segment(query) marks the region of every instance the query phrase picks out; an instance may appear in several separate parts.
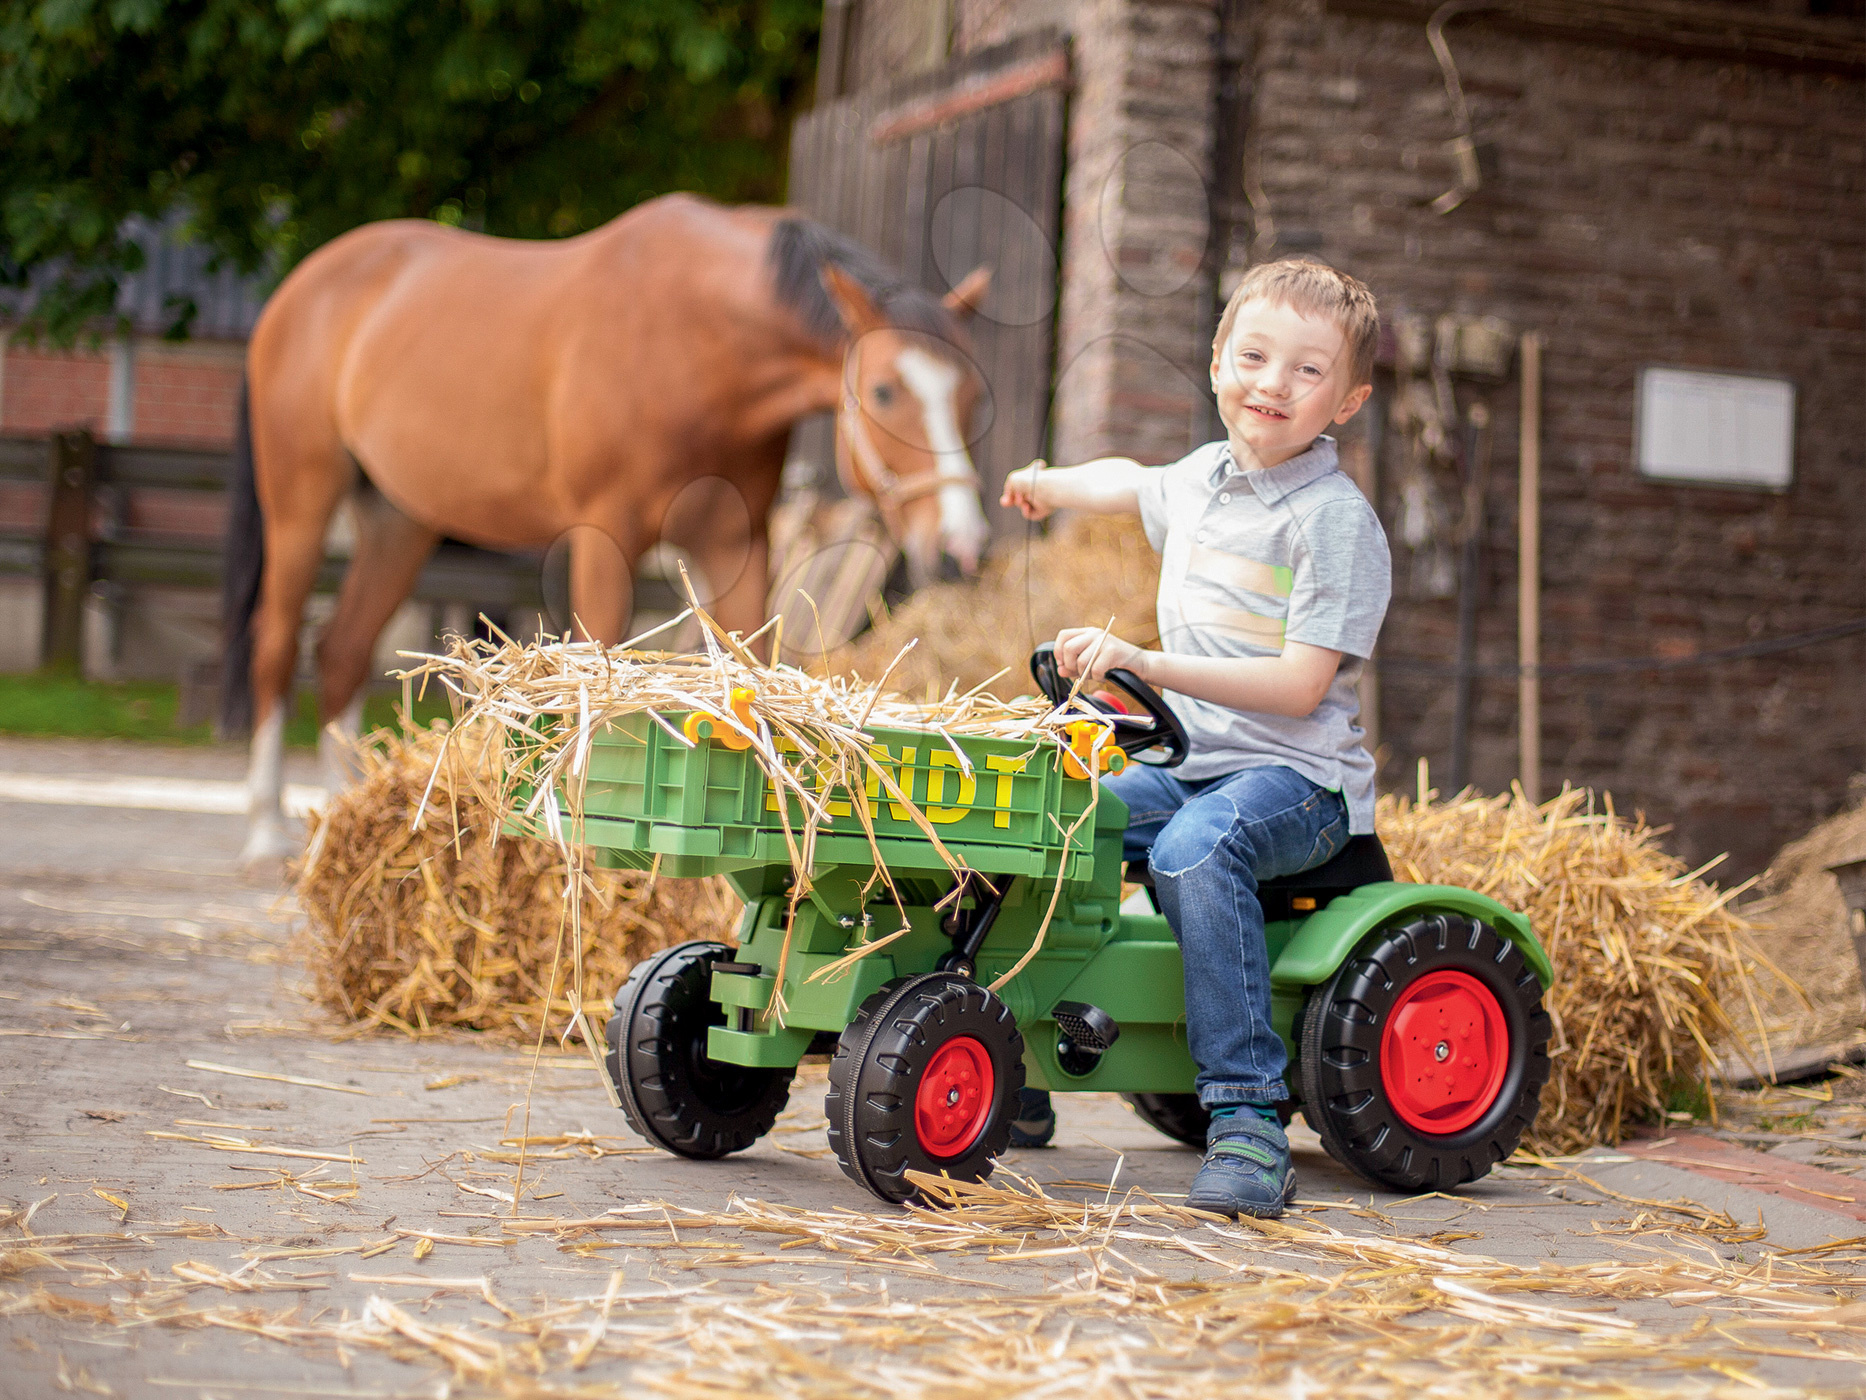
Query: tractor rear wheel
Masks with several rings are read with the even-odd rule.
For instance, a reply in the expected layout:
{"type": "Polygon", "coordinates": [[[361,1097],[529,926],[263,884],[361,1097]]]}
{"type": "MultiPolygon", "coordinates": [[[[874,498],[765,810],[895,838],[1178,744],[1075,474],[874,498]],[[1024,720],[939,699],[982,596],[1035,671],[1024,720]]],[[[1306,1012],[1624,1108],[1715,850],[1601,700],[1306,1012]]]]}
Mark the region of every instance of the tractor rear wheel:
{"type": "Polygon", "coordinates": [[[891,982],[868,998],[841,1037],[831,1066],[825,1109],[830,1144],[845,1174],[884,1200],[903,1203],[920,1190],[906,1175],[910,1170],[967,1182],[984,1180],[1006,1148],[1025,1078],[1022,1036],[1006,1003],[981,986],[952,972],[935,972],[891,982]]]}
{"type": "Polygon", "coordinates": [[[711,997],[712,965],[732,952],[719,942],[696,941],[676,945],[637,964],[617,994],[606,1032],[608,1047],[605,1063],[631,1127],[649,1141],[676,1154],[697,1159],[716,1159],[748,1147],[770,1130],[786,1104],[795,1068],[751,1068],[713,1060],[707,1055],[707,1031],[726,1022],[726,1013],[711,997]]]}
{"type": "Polygon", "coordinates": [[[1541,984],[1518,948],[1483,921],[1437,912],[1374,935],[1324,984],[1312,989],[1303,1014],[1297,1055],[1303,1114],[1332,1156],[1371,1182],[1402,1191],[1444,1190],[1481,1177],[1514,1151],[1534,1118],[1550,1068],[1547,1052],[1551,1023],[1541,1004],[1541,984]]]}

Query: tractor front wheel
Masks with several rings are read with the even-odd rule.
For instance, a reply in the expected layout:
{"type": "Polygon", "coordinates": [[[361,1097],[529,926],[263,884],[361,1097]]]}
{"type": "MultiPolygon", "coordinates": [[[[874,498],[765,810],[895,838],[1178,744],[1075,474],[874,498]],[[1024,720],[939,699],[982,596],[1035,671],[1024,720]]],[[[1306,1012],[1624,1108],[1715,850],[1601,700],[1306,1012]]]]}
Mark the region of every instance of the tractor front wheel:
{"type": "Polygon", "coordinates": [[[605,1062],[631,1127],[652,1143],[690,1159],[716,1159],[748,1147],[770,1130],[787,1103],[794,1068],[752,1068],[711,1060],[707,1053],[708,1029],[726,1023],[726,1012],[711,998],[712,965],[732,952],[724,943],[697,941],[677,945],[638,963],[616,996],[606,1033],[608,1051],[605,1062]]]}
{"type": "Polygon", "coordinates": [[[1371,1182],[1405,1192],[1448,1189],[1479,1178],[1513,1153],[1534,1118],[1550,1068],[1547,1052],[1551,1023],[1541,1004],[1541,984],[1516,945],[1479,920],[1438,912],[1376,934],[1310,995],[1301,1020],[1298,1061],[1303,1114],[1332,1156],[1371,1182]]]}
{"type": "Polygon", "coordinates": [[[918,1194],[909,1170],[970,1182],[984,1179],[1006,1147],[1024,1079],[1023,1040],[1008,1006],[988,990],[952,972],[936,972],[892,982],[868,998],[842,1034],[831,1066],[825,1107],[829,1142],[845,1174],[884,1200],[903,1203],[918,1194]]]}

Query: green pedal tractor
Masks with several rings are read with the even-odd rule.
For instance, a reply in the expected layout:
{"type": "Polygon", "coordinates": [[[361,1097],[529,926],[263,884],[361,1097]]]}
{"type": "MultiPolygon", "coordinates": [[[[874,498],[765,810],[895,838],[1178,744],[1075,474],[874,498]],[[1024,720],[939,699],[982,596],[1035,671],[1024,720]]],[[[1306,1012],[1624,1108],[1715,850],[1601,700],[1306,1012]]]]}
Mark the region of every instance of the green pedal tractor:
{"type": "MultiPolygon", "coordinates": [[[[792,844],[803,817],[737,738],[689,718],[692,747],[642,713],[611,724],[595,738],[581,800],[581,833],[600,861],[678,876],[724,875],[746,903],[737,946],[691,941],[644,959],[617,994],[607,1033],[609,1071],[632,1127],[669,1152],[709,1160],[749,1147],[774,1126],[804,1055],[830,1053],[827,1137],[844,1172],[879,1197],[899,1203],[916,1195],[909,1171],[979,1181],[1006,1147],[1021,1087],[1121,1093],[1161,1133],[1202,1148],[1207,1118],[1192,1091],[1180,951],[1163,917],[1123,911],[1123,804],[1104,787],[1093,809],[1087,764],[1183,760],[1186,737],[1158,696],[1130,673],[1114,673],[1121,699],[1082,696],[1073,704],[1114,731],[1099,747],[873,727],[870,756],[897,785],[816,794],[826,805],[806,894],[793,900],[792,844]],[[907,927],[875,864],[878,850],[905,910],[907,927]]],[[[1534,1118],[1547,1072],[1549,960],[1524,917],[1467,888],[1395,882],[1377,837],[1357,837],[1323,867],[1262,885],[1277,1027],[1289,1049],[1297,1107],[1334,1158],[1373,1183],[1403,1191],[1444,1189],[1478,1178],[1511,1153],[1534,1118]]],[[[1041,649],[1032,668],[1054,702],[1069,689],[1041,649]]]]}

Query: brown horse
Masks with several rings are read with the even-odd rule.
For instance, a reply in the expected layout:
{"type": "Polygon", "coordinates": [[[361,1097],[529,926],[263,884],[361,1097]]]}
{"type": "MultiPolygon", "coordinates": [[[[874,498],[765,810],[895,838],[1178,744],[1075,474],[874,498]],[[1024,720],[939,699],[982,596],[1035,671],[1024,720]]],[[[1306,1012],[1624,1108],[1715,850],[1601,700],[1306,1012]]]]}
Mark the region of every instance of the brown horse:
{"type": "Polygon", "coordinates": [[[942,300],[904,282],[856,244],[780,209],[727,209],[689,196],[650,201],[586,235],[552,243],[503,240],[412,220],[369,225],[332,242],[291,272],[267,304],[248,347],[250,495],[236,493],[228,546],[228,675],[250,674],[250,692],[229,694],[227,714],[253,723],[248,860],[282,853],[288,845],[280,811],[281,742],[303,607],[322,563],[332,514],[350,500],[356,545],[334,612],[317,645],[320,717],[354,733],[374,642],[443,535],[493,549],[569,544],[571,608],[581,634],[611,644],[625,637],[636,560],[672,530],[692,557],[721,624],[747,633],[762,623],[767,589],[767,524],[792,423],[811,412],[837,410],[837,465],[849,487],[875,498],[919,582],[935,574],[942,549],[972,572],[988,534],[964,432],[984,387],[968,355],[964,324],[985,292],[990,272],[978,269],[942,300]]]}

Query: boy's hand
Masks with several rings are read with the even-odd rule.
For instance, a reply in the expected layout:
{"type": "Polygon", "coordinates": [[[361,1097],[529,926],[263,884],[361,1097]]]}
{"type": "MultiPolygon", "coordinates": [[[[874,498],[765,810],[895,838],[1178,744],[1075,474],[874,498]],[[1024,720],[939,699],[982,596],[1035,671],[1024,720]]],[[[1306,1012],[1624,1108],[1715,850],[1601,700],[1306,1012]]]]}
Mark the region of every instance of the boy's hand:
{"type": "Polygon", "coordinates": [[[1000,501],[1001,505],[1018,509],[1028,521],[1042,520],[1052,513],[1052,508],[1041,504],[1038,498],[1037,476],[1046,466],[1044,459],[1036,459],[1024,468],[1014,471],[1007,476],[1000,501]]]}
{"type": "Polygon", "coordinates": [[[1070,628],[1059,633],[1055,643],[1055,655],[1061,675],[1072,679],[1085,673],[1091,679],[1104,678],[1111,669],[1129,669],[1139,674],[1138,660],[1146,654],[1143,649],[1120,639],[1104,628],[1070,628]]]}

